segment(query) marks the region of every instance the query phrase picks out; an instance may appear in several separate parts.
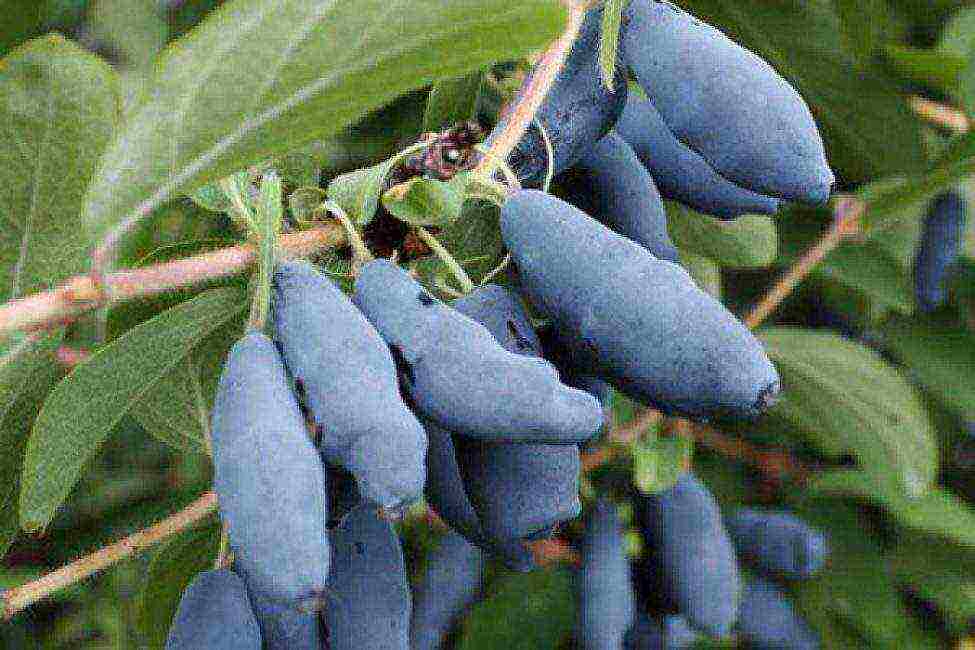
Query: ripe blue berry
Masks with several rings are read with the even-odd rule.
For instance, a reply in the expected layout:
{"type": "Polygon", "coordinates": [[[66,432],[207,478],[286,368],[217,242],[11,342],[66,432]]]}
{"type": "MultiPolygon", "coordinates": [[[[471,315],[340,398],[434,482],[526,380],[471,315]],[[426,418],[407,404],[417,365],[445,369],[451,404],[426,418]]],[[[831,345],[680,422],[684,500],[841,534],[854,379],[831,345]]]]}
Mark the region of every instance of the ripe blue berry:
{"type": "Polygon", "coordinates": [[[759,342],[722,304],[701,290],[680,266],[654,258],[646,249],[613,232],[569,204],[539,191],[526,190],[515,193],[502,208],[502,235],[518,267],[524,289],[535,305],[552,320],[559,344],[571,352],[580,367],[591,367],[624,393],[650,403],[662,411],[706,419],[712,416],[755,417],[768,408],[779,392],[779,377],[759,342]]]}
{"type": "Polygon", "coordinates": [[[562,385],[553,366],[543,360],[507,352],[484,327],[432,297],[403,270],[385,260],[376,260],[364,266],[356,282],[355,302],[377,328],[399,361],[404,387],[417,411],[450,431],[486,440],[571,444],[591,438],[602,424],[602,415],[596,400],[587,393],[562,385]]]}
{"type": "Polygon", "coordinates": [[[579,576],[579,603],[578,636],[584,650],[618,650],[631,623],[636,608],[623,532],[615,507],[611,502],[599,500],[588,519],[581,547],[582,566],[579,576]]]}
{"type": "Polygon", "coordinates": [[[769,582],[756,579],[746,585],[742,597],[738,628],[741,635],[754,647],[760,650],[816,650],[821,646],[817,636],[795,612],[787,597],[769,582]]]}
{"type": "Polygon", "coordinates": [[[736,44],[719,31],[669,3],[656,0],[631,0],[625,11],[621,42],[623,59],[673,134],[683,143],[702,156],[719,175],[743,187],[763,194],[820,204],[828,199],[834,179],[826,159],[823,143],[810,110],[793,87],[758,56],[736,44]]]}
{"type": "Polygon", "coordinates": [[[793,515],[785,512],[764,512],[742,507],[726,520],[726,526],[740,558],[772,576],[796,579],[809,578],[824,566],[828,553],[828,545],[825,535],[820,531],[811,527],[793,515]]]}
{"type": "Polygon", "coordinates": [[[481,588],[484,560],[482,552],[457,533],[450,532],[442,539],[439,546],[428,556],[426,570],[415,592],[411,629],[411,649],[416,650],[434,650],[440,648],[445,636],[457,622],[457,618],[473,604],[481,588]]]}
{"type": "Polygon", "coordinates": [[[331,281],[303,261],[281,264],[274,276],[275,292],[274,311],[275,335],[289,370],[301,387],[309,410],[319,430],[321,452],[328,461],[347,468],[355,477],[362,495],[366,500],[388,508],[396,508],[416,499],[421,495],[424,479],[425,431],[400,396],[395,365],[388,348],[370,323],[331,281]]]}
{"type": "Polygon", "coordinates": [[[957,192],[951,191],[938,196],[929,206],[923,229],[922,237],[916,254],[914,268],[915,294],[918,307],[925,312],[934,311],[946,302],[946,281],[958,256],[966,217],[966,202],[957,192]]]}
{"type": "Polygon", "coordinates": [[[400,542],[391,525],[379,517],[375,509],[368,506],[361,506],[351,512],[333,532],[334,561],[326,606],[322,615],[328,632],[328,647],[332,650],[404,650],[409,647],[409,624],[411,612],[411,599],[400,542]]]}
{"type": "MultiPolygon", "coordinates": [[[[537,119],[547,133],[554,152],[553,170],[557,174],[567,169],[614,126],[625,104],[627,93],[626,74],[618,67],[614,77],[614,91],[609,91],[603,82],[598,61],[598,52],[602,11],[595,9],[588,12],[578,37],[553,86],[536,114],[537,119]]],[[[544,141],[538,129],[532,126],[511,154],[510,165],[524,184],[538,185],[544,177],[549,163],[544,141]]],[[[504,127],[504,118],[494,133],[499,133],[504,127]]]]}
{"type": "Polygon", "coordinates": [[[166,650],[262,650],[262,641],[260,631],[243,582],[237,575],[226,569],[202,572],[189,584],[183,594],[166,642],[166,650]]]}
{"type": "Polygon", "coordinates": [[[652,179],[630,146],[616,132],[611,132],[603,138],[568,171],[559,179],[560,195],[577,207],[618,233],[645,247],[657,258],[676,262],[679,255],[667,232],[667,216],[661,197],[652,179]]]}
{"type": "Polygon", "coordinates": [[[649,173],[664,198],[678,201],[697,211],[723,219],[732,219],[743,214],[775,214],[779,208],[779,200],[742,188],[721,176],[697,153],[683,143],[674,135],[650,102],[630,95],[616,128],[617,132],[632,148],[649,173]]]}
{"type": "Polygon", "coordinates": [[[298,403],[289,385],[284,365],[273,343],[261,333],[250,332],[234,345],[227,358],[214,403],[212,425],[214,484],[222,517],[228,526],[230,544],[250,592],[273,600],[297,605],[321,597],[329,571],[329,546],[326,531],[326,491],[324,470],[318,453],[308,435],[298,403]]]}
{"type": "Polygon", "coordinates": [[[657,570],[668,599],[694,626],[716,636],[728,635],[738,616],[740,578],[735,552],[723,525],[717,504],[708,489],[690,473],[681,476],[674,486],[660,493],[638,499],[636,503],[639,521],[646,540],[651,563],[657,570]]]}

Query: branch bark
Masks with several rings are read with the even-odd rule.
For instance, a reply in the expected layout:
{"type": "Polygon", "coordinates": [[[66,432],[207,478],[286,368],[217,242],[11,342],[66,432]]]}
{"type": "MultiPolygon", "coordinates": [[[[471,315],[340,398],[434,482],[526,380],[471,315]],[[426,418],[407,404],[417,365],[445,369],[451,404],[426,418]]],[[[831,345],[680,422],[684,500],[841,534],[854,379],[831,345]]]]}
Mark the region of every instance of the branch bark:
{"type": "Polygon", "coordinates": [[[586,2],[573,2],[568,5],[569,15],[565,31],[541,55],[519,91],[514,101],[503,110],[499,123],[500,128],[493,133],[486,150],[474,172],[490,178],[497,169],[499,164],[505,161],[524,135],[562,68],[582,25],[587,6],[586,2]]]}
{"type": "MultiPolygon", "coordinates": [[[[10,301],[0,307],[0,336],[19,330],[32,331],[69,323],[89,311],[101,306],[159,294],[172,289],[185,287],[234,275],[248,268],[256,260],[256,248],[250,244],[243,244],[153,266],[118,271],[108,274],[98,283],[89,275],[76,276],[57,289],[10,301]]],[[[325,249],[338,247],[345,243],[346,235],[339,225],[331,223],[319,228],[285,235],[280,238],[280,246],[285,258],[303,257],[325,249]]]]}
{"type": "Polygon", "coordinates": [[[150,527],[129,536],[90,555],[83,557],[40,578],[0,594],[4,620],[9,619],[20,611],[62,589],[88,577],[193,525],[215,512],[217,508],[217,496],[212,492],[208,492],[182,510],[150,527]]]}

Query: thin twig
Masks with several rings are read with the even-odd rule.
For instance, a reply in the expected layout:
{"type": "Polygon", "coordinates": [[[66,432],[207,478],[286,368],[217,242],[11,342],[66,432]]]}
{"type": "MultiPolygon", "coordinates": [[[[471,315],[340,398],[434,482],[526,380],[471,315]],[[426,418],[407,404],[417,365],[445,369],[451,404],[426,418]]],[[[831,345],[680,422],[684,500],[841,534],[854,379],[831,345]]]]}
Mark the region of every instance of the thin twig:
{"type": "Polygon", "coordinates": [[[960,134],[965,134],[970,130],[971,124],[967,115],[956,108],[932,101],[919,96],[912,96],[909,100],[910,107],[917,115],[928,121],[960,134]]]}
{"type": "Polygon", "coordinates": [[[513,102],[504,108],[499,124],[504,125],[494,133],[491,139],[486,153],[474,172],[490,178],[497,168],[497,161],[504,161],[523,137],[560,71],[581,27],[586,11],[586,3],[574,2],[569,5],[569,15],[565,31],[541,55],[513,102]]]}
{"type": "Polygon", "coordinates": [[[847,237],[851,236],[857,232],[859,219],[866,207],[863,202],[853,197],[842,197],[836,202],[833,222],[823,237],[794,264],[753,308],[744,319],[744,323],[752,330],[762,324],[824,258],[831,252],[847,237]]]}
{"type": "MultiPolygon", "coordinates": [[[[251,243],[221,249],[196,256],[156,265],[113,272],[102,278],[107,305],[155,295],[177,288],[185,287],[234,275],[241,272],[252,264],[256,257],[255,248],[251,243]]],[[[31,331],[69,323],[81,315],[102,305],[102,294],[90,276],[82,275],[70,279],[59,288],[10,301],[0,306],[0,337],[18,330],[31,331]]],[[[329,224],[320,228],[284,235],[279,242],[285,257],[304,257],[324,249],[338,247],[346,242],[345,232],[338,224],[329,224]]]]}
{"type": "Polygon", "coordinates": [[[451,273],[460,285],[464,294],[468,294],[474,289],[474,285],[468,274],[444,246],[430,233],[422,227],[417,227],[415,230],[420,239],[432,250],[451,273]]]}
{"type": "Polygon", "coordinates": [[[562,562],[577,566],[581,565],[581,558],[578,552],[562,540],[555,538],[550,538],[531,541],[527,545],[532,554],[536,564],[543,567],[558,562],[562,562]]]}
{"type": "Polygon", "coordinates": [[[40,578],[4,592],[0,595],[4,620],[8,619],[29,606],[120,561],[154,545],[192,526],[216,511],[217,498],[214,492],[208,492],[182,510],[151,526],[45,575],[40,578]]]}

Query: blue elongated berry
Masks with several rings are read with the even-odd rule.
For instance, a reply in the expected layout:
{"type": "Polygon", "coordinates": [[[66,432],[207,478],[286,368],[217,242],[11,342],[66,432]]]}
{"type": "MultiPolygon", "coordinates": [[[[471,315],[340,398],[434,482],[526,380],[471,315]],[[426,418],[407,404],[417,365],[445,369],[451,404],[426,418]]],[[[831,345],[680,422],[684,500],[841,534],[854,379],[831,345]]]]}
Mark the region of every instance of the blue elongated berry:
{"type": "Polygon", "coordinates": [[[828,545],[826,537],[822,531],[813,528],[790,513],[782,512],[765,512],[742,507],[726,520],[726,527],[738,553],[739,558],[772,576],[795,579],[809,578],[824,566],[828,553],[828,545]]]}
{"type": "Polygon", "coordinates": [[[227,358],[216,395],[212,418],[212,435],[215,488],[222,517],[228,526],[230,545],[250,592],[290,606],[321,597],[329,571],[329,546],[326,530],[326,490],[324,470],[319,454],[308,435],[297,400],[290,389],[284,365],[272,341],[258,332],[249,332],[233,346],[227,358]]]}
{"type": "MultiPolygon", "coordinates": [[[[536,114],[536,118],[548,135],[554,154],[552,163],[553,171],[557,174],[567,169],[613,127],[623,109],[627,94],[627,84],[625,72],[620,67],[615,71],[613,91],[608,90],[603,82],[598,62],[601,10],[595,9],[588,12],[578,36],[553,86],[536,114]]],[[[545,143],[537,127],[532,125],[510,156],[510,165],[524,184],[539,184],[546,174],[548,159],[545,143]]],[[[499,133],[505,124],[504,117],[495,132],[499,133]]]]}
{"type": "Polygon", "coordinates": [[[625,9],[621,43],[623,59],[672,133],[689,148],[702,156],[719,175],[745,188],[768,195],[820,204],[828,199],[834,179],[826,159],[823,143],[810,110],[794,88],[761,58],[730,40],[724,34],[667,2],[655,0],[632,0],[625,9]]]}
{"type": "Polygon", "coordinates": [[[631,147],[650,174],[664,198],[678,201],[697,211],[723,219],[732,219],[745,214],[775,214],[779,208],[780,200],[739,187],[716,172],[706,160],[676,137],[650,102],[630,95],[615,130],[631,147]]]}
{"type": "Polygon", "coordinates": [[[795,612],[787,597],[770,583],[756,578],[746,586],[742,596],[738,628],[741,635],[754,647],[760,650],[817,650],[820,646],[820,642],[816,634],[795,612]]]}
{"type": "Polygon", "coordinates": [[[423,490],[426,437],[422,426],[400,397],[395,364],[389,350],[375,329],[350,301],[331,281],[304,261],[281,264],[274,276],[275,295],[274,310],[275,336],[290,371],[302,388],[308,408],[319,430],[322,454],[330,462],[345,467],[354,475],[363,498],[387,508],[396,508],[418,498],[423,490]]]}
{"type": "MultiPolygon", "coordinates": [[[[454,440],[456,456],[465,487],[487,539],[499,542],[548,535],[557,523],[576,518],[582,508],[578,498],[579,452],[575,445],[515,444],[478,440],[459,435],[454,440]]],[[[516,354],[541,357],[541,344],[519,299],[502,287],[489,284],[452,303],[456,310],[484,326],[505,350],[516,354]]]]}
{"type": "Polygon", "coordinates": [[[584,650],[618,650],[631,623],[635,610],[635,600],[622,528],[614,504],[600,499],[596,504],[588,520],[580,551],[582,563],[579,579],[579,600],[578,637],[584,650]]]}
{"type": "Polygon", "coordinates": [[[526,190],[515,193],[502,207],[502,235],[518,266],[523,288],[534,304],[551,319],[560,344],[574,355],[580,367],[592,367],[624,393],[650,403],[662,411],[703,419],[719,414],[734,417],[755,417],[768,408],[780,390],[778,375],[757,339],[722,304],[701,290],[680,266],[654,258],[646,249],[613,232],[569,204],[539,191],[526,190]]]}
{"type": "Polygon", "coordinates": [[[963,234],[967,207],[964,199],[956,191],[949,191],[938,196],[929,206],[924,224],[921,240],[916,254],[914,266],[915,293],[916,301],[920,310],[926,312],[934,311],[946,302],[946,283],[952,266],[957,259],[963,234]]]}
{"type": "Polygon", "coordinates": [[[351,512],[333,532],[334,561],[325,610],[322,615],[328,632],[328,647],[332,650],[405,650],[409,645],[409,624],[411,613],[411,596],[406,576],[403,555],[399,540],[391,525],[380,517],[374,508],[361,506],[351,512]]]}
{"type": "Polygon", "coordinates": [[[624,645],[625,650],[682,650],[693,647],[696,642],[700,637],[699,633],[692,629],[684,617],[675,615],[667,615],[660,621],[654,619],[640,611],[637,615],[635,624],[628,633],[624,645]]]}
{"type": "Polygon", "coordinates": [[[678,253],[671,240],[667,230],[667,216],[661,197],[653,180],[632,149],[616,132],[609,132],[559,180],[560,195],[616,232],[625,236],[648,249],[655,257],[674,262],[678,261],[678,253]]]}
{"type": "MultiPolygon", "coordinates": [[[[282,603],[253,590],[248,584],[248,592],[260,627],[264,650],[316,650],[322,647],[322,638],[320,618],[317,612],[311,610],[311,606],[298,608],[289,603],[282,603]]],[[[235,564],[235,570],[241,573],[244,580],[249,581],[246,573],[235,564]]]]}
{"type": "Polygon", "coordinates": [[[740,576],[734,549],[723,525],[717,504],[707,488],[692,474],[687,473],[681,476],[673,487],[660,493],[638,499],[636,503],[640,525],[646,541],[651,563],[657,570],[668,599],[692,625],[716,636],[728,635],[737,618],[740,592],[740,576]]]}
{"type": "MultiPolygon", "coordinates": [[[[610,383],[596,375],[597,370],[593,365],[579,366],[570,351],[563,348],[559,342],[559,336],[549,329],[542,332],[540,336],[544,357],[552,363],[558,370],[563,383],[572,387],[588,392],[598,400],[603,411],[603,425],[602,432],[607,431],[613,420],[613,389],[610,383]]],[[[599,440],[595,438],[587,442],[583,446],[595,444],[599,440]]]]}
{"type": "Polygon", "coordinates": [[[574,446],[488,442],[457,436],[454,442],[461,473],[472,505],[477,513],[482,529],[489,540],[535,539],[549,536],[558,523],[576,518],[582,509],[578,498],[580,463],[578,448],[574,446]]]}
{"type": "Polygon", "coordinates": [[[356,282],[355,303],[377,328],[399,360],[404,387],[416,411],[450,431],[487,440],[571,444],[591,438],[602,424],[602,415],[595,399],[586,393],[563,385],[552,365],[541,359],[523,356],[506,351],[484,327],[434,298],[400,268],[385,260],[376,260],[364,266],[356,282]]]}
{"type": "Polygon", "coordinates": [[[473,544],[501,558],[509,569],[525,572],[533,568],[534,562],[531,554],[520,539],[489,540],[483,532],[478,516],[471,503],[459,467],[454,443],[459,437],[430,422],[425,422],[429,438],[429,447],[427,457],[427,482],[425,490],[426,500],[436,513],[452,528],[473,544]]]}
{"type": "Polygon", "coordinates": [[[411,626],[411,650],[435,650],[441,646],[445,637],[455,625],[459,616],[473,604],[482,586],[484,559],[482,551],[471,544],[463,537],[455,533],[449,533],[440,541],[440,546],[428,556],[426,569],[415,592],[411,626]]]}
{"type": "Polygon", "coordinates": [[[201,572],[184,591],[166,642],[165,650],[262,650],[262,641],[260,631],[243,582],[237,575],[226,569],[201,572]]]}

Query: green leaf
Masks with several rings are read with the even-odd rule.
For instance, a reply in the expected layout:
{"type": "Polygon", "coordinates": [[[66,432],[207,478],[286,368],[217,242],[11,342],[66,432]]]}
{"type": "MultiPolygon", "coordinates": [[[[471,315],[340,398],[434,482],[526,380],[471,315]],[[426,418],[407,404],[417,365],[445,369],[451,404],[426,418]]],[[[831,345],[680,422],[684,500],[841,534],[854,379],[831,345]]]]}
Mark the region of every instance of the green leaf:
{"type": "Polygon", "coordinates": [[[245,297],[238,289],[214,289],[179,305],[136,327],[95,353],[57,386],[44,405],[28,440],[20,501],[20,517],[23,528],[33,531],[42,529],[51,521],[57,508],[69,494],[87,463],[122,417],[152,389],[154,385],[182,361],[199,342],[240,313],[245,306],[245,297]]]}
{"type": "Polygon", "coordinates": [[[504,0],[352,0],[345,2],[309,2],[302,0],[230,0],[211,12],[201,24],[165,50],[157,62],[152,95],[132,114],[95,174],[85,205],[85,222],[96,241],[141,219],[170,198],[249,165],[287,153],[337,133],[367,113],[411,89],[422,87],[436,78],[462,74],[501,59],[515,58],[552,39],[564,24],[565,10],[556,0],[527,0],[513,4],[504,0]]]}
{"type": "Polygon", "coordinates": [[[37,33],[41,30],[44,17],[43,12],[45,8],[42,2],[24,2],[20,0],[9,0],[2,3],[2,10],[3,20],[0,20],[0,56],[6,55],[9,50],[37,33]]]}
{"type": "Polygon", "coordinates": [[[853,454],[866,475],[892,481],[906,495],[921,495],[931,488],[938,472],[938,452],[932,425],[917,393],[910,383],[876,353],[859,344],[827,332],[782,327],[765,330],[758,335],[779,372],[783,386],[783,398],[769,412],[766,419],[793,435],[805,439],[829,456],[837,457],[847,453],[853,454]]]}
{"type": "Polygon", "coordinates": [[[85,269],[88,240],[78,223],[84,194],[101,153],[110,142],[118,116],[118,82],[115,74],[105,62],[55,34],[32,41],[13,52],[0,63],[0,131],[3,135],[0,152],[0,219],[5,225],[0,231],[0,301],[54,287],[58,282],[85,269]]]}
{"type": "Polygon", "coordinates": [[[162,650],[183,592],[192,580],[201,572],[211,569],[218,549],[221,530],[219,524],[212,523],[181,532],[157,550],[151,559],[141,592],[138,597],[137,622],[139,631],[144,635],[148,648],[162,650]]]}
{"type": "Polygon", "coordinates": [[[693,443],[689,438],[679,437],[657,438],[649,442],[639,441],[632,448],[634,465],[633,478],[634,485],[644,494],[656,494],[672,487],[690,464],[690,458],[693,451],[693,443]]]}
{"type": "Polygon", "coordinates": [[[545,569],[507,576],[498,586],[497,592],[475,605],[464,627],[458,646],[459,650],[495,650],[502,647],[508,650],[530,650],[559,647],[559,641],[572,632],[575,621],[575,604],[574,583],[571,573],[564,569],[545,569]]]}
{"type": "Polygon", "coordinates": [[[910,586],[911,591],[924,600],[933,603],[939,611],[949,634],[954,637],[963,635],[968,631],[971,621],[975,620],[975,566],[971,561],[971,554],[952,546],[931,544],[931,537],[923,536],[902,536],[892,557],[893,570],[899,582],[910,586]]]}
{"type": "Polygon", "coordinates": [[[812,110],[822,131],[832,165],[847,182],[861,182],[883,174],[900,173],[918,168],[924,161],[920,124],[907,105],[900,91],[878,65],[860,61],[847,47],[842,23],[831,2],[769,2],[765,0],[688,0],[681,5],[709,23],[716,24],[732,38],[767,59],[777,71],[796,86],[812,110]]]}
{"type": "Polygon", "coordinates": [[[975,336],[968,330],[953,324],[938,323],[932,320],[916,320],[899,319],[888,324],[884,329],[884,345],[896,358],[910,369],[911,376],[929,392],[954,411],[964,422],[975,422],[975,336]]]}
{"type": "MultiPolygon", "coordinates": [[[[464,269],[476,284],[501,263],[503,255],[503,244],[501,238],[499,222],[499,209],[493,203],[482,201],[469,201],[465,203],[462,215],[458,220],[444,227],[435,237],[464,269]]],[[[417,268],[423,278],[429,280],[434,276],[445,276],[449,273],[442,261],[434,256],[417,262],[417,268]]]]}
{"type": "Polygon", "coordinates": [[[0,370],[0,449],[4,449],[0,457],[0,559],[4,555],[20,529],[16,506],[19,493],[25,449],[30,428],[46,396],[61,375],[60,367],[53,355],[63,337],[59,333],[46,335],[37,340],[25,339],[16,351],[8,351],[0,370]]]}
{"type": "Polygon", "coordinates": [[[401,152],[386,160],[373,166],[352,171],[341,175],[330,181],[326,189],[326,196],[344,210],[353,223],[363,226],[369,223],[375,216],[386,180],[393,170],[414,148],[410,148],[401,152]]]}
{"type": "Polygon", "coordinates": [[[606,0],[603,7],[598,57],[600,70],[603,82],[609,90],[613,92],[622,16],[627,0],[606,0]]]}
{"type": "Polygon", "coordinates": [[[668,208],[668,230],[674,242],[679,248],[713,259],[722,266],[733,268],[757,268],[769,266],[776,259],[778,242],[775,222],[766,216],[747,215],[733,221],[726,222],[702,215],[677,204],[669,203],[668,208]]]}
{"type": "Polygon", "coordinates": [[[470,174],[462,172],[448,181],[442,181],[430,178],[416,177],[393,187],[384,193],[382,199],[384,207],[395,217],[414,226],[444,226],[454,222],[460,218],[465,200],[465,191],[470,174]]]}
{"type": "Polygon", "coordinates": [[[830,546],[830,557],[824,570],[816,576],[790,585],[799,613],[813,624],[824,637],[824,648],[920,648],[933,647],[908,612],[881,547],[870,535],[861,512],[855,504],[835,499],[807,499],[795,506],[796,515],[809,523],[826,531],[830,546]],[[837,636],[845,637],[850,633],[860,637],[859,642],[853,645],[826,643],[837,636]]]}
{"type": "Polygon", "coordinates": [[[478,102],[485,75],[483,71],[477,71],[467,75],[439,80],[433,86],[428,96],[423,121],[423,131],[428,132],[439,132],[456,124],[476,119],[478,102]]]}
{"type": "Polygon", "coordinates": [[[886,0],[833,0],[833,4],[840,21],[846,49],[855,53],[860,61],[868,61],[871,56],[883,48],[886,42],[897,37],[900,26],[886,0]]]}
{"type": "Polygon", "coordinates": [[[938,50],[914,48],[892,43],[887,45],[884,50],[884,55],[898,73],[911,80],[923,83],[949,93],[956,94],[961,74],[968,63],[964,56],[938,50]]]}
{"type": "Polygon", "coordinates": [[[855,470],[835,470],[820,475],[808,484],[809,491],[827,494],[839,494],[858,497],[883,506],[901,525],[946,539],[969,549],[975,549],[975,511],[965,501],[943,488],[935,487],[924,494],[917,496],[906,495],[890,483],[886,477],[855,470]]]}
{"type": "Polygon", "coordinates": [[[692,253],[680,251],[680,262],[701,289],[710,295],[720,300],[722,295],[722,279],[720,266],[710,258],[692,253]]]}

